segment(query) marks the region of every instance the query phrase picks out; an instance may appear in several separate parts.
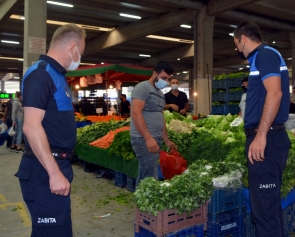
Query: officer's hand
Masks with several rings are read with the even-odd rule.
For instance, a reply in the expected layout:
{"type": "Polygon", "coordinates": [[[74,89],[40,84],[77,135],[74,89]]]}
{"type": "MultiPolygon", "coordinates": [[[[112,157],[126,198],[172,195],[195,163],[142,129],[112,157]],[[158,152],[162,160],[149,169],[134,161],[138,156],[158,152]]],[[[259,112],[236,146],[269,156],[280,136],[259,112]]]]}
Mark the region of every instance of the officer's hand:
{"type": "Polygon", "coordinates": [[[160,152],[160,148],[157,143],[155,139],[152,137],[146,140],[146,145],[149,152],[154,153],[158,153],[160,152]]]}
{"type": "Polygon", "coordinates": [[[179,107],[178,106],[174,104],[170,104],[170,106],[173,110],[178,112],[179,107]]]}
{"type": "Polygon", "coordinates": [[[57,173],[49,179],[50,185],[51,193],[58,195],[66,196],[69,194],[70,190],[70,184],[67,178],[66,178],[60,171],[57,173]]]}
{"type": "Polygon", "coordinates": [[[253,164],[254,164],[254,160],[258,162],[259,162],[263,161],[265,157],[264,156],[264,152],[266,145],[266,137],[264,136],[256,136],[250,145],[248,153],[248,158],[250,163],[253,164]]]}

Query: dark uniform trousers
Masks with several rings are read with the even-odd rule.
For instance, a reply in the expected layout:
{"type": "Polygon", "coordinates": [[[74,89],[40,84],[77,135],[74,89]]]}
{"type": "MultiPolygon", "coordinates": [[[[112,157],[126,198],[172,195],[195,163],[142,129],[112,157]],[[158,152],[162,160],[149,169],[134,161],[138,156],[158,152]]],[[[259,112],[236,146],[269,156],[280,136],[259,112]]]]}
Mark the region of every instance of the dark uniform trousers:
{"type": "MultiPolygon", "coordinates": [[[[282,174],[285,168],[291,143],[285,130],[279,130],[277,131],[272,131],[268,132],[267,137],[266,146],[264,154],[264,161],[260,162],[254,161],[253,165],[248,161],[249,182],[250,200],[252,212],[252,218],[256,226],[256,237],[284,237],[284,225],[282,216],[281,199],[280,191],[282,182],[282,174]]],[[[249,147],[255,137],[255,133],[251,136],[247,136],[246,145],[246,154],[248,154],[249,147]]]]}
{"type": "MultiPolygon", "coordinates": [[[[23,156],[20,165],[19,169],[15,176],[19,178],[23,198],[30,212],[32,221],[32,232],[31,237],[72,237],[71,204],[70,195],[66,196],[56,195],[51,193],[49,183],[49,177],[47,172],[40,163],[37,158],[29,158],[23,156]]],[[[71,182],[73,178],[73,173],[70,160],[56,160],[62,173],[71,182]]]]}

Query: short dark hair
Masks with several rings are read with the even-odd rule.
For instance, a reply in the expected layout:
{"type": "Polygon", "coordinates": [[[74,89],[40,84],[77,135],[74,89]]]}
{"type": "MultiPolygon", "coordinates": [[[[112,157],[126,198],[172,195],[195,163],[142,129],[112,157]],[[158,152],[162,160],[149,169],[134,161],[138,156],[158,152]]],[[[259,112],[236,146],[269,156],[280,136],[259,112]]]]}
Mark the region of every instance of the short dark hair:
{"type": "Polygon", "coordinates": [[[18,91],[15,93],[16,97],[17,98],[18,98],[22,95],[21,92],[18,91]]]}
{"type": "Polygon", "coordinates": [[[261,33],[260,29],[258,25],[251,21],[243,21],[241,22],[240,22],[236,29],[234,31],[234,37],[238,39],[239,40],[241,39],[242,35],[244,35],[254,42],[261,43],[262,41],[261,33]]]}
{"type": "Polygon", "coordinates": [[[244,77],[243,77],[241,81],[243,84],[243,82],[247,82],[248,80],[248,76],[244,77]]]}
{"type": "Polygon", "coordinates": [[[126,94],[122,94],[120,95],[126,99],[126,94]]]}
{"type": "Polygon", "coordinates": [[[160,74],[162,71],[163,70],[169,75],[170,75],[174,72],[174,68],[166,61],[159,61],[155,67],[154,68],[154,72],[155,70],[157,74],[160,74]]]}

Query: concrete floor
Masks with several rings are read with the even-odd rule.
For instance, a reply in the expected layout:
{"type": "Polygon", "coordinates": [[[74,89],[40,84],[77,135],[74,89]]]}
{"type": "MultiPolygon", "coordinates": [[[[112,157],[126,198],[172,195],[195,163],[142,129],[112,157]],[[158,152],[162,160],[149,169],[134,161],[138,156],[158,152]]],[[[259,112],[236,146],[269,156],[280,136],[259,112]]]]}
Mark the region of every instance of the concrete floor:
{"type": "MultiPolygon", "coordinates": [[[[86,237],[90,236],[101,237],[130,237],[134,236],[133,219],[134,221],[135,206],[132,193],[124,189],[114,186],[112,180],[101,178],[97,178],[97,173],[86,173],[82,164],[73,164],[74,176],[71,193],[72,207],[73,237],[86,237]],[[108,213],[112,214],[104,218],[97,218],[97,217],[108,213]]],[[[22,198],[18,180],[14,175],[16,173],[22,154],[18,153],[12,152],[4,145],[0,147],[0,178],[1,182],[0,189],[0,237],[29,237],[31,232],[31,224],[30,215],[22,198]]]]}

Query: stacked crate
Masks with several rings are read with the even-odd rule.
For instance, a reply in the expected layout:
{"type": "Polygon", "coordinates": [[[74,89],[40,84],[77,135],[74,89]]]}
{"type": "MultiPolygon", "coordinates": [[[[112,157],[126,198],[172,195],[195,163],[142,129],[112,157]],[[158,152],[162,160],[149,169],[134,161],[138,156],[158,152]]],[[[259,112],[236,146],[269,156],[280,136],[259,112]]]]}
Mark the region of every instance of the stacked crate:
{"type": "Polygon", "coordinates": [[[209,202],[208,206],[207,233],[207,237],[223,237],[230,236],[239,237],[243,237],[244,230],[243,227],[244,218],[243,213],[243,188],[239,188],[237,189],[225,189],[215,190],[214,194],[209,202]]]}
{"type": "Polygon", "coordinates": [[[154,216],[146,212],[141,212],[137,207],[135,217],[135,237],[186,237],[190,236],[195,237],[204,237],[204,224],[207,219],[207,206],[203,205],[197,210],[190,213],[177,214],[177,210],[164,210],[159,212],[157,216],[154,216]]]}
{"type": "Polygon", "coordinates": [[[221,104],[212,106],[212,114],[217,114],[224,115],[229,113],[234,114],[238,114],[240,110],[239,105],[240,104],[238,104],[241,99],[243,92],[244,91],[231,91],[232,89],[237,88],[241,89],[241,78],[234,78],[230,79],[218,80],[213,80],[212,83],[212,90],[219,90],[219,92],[212,92],[212,102],[218,102],[221,104]]]}

